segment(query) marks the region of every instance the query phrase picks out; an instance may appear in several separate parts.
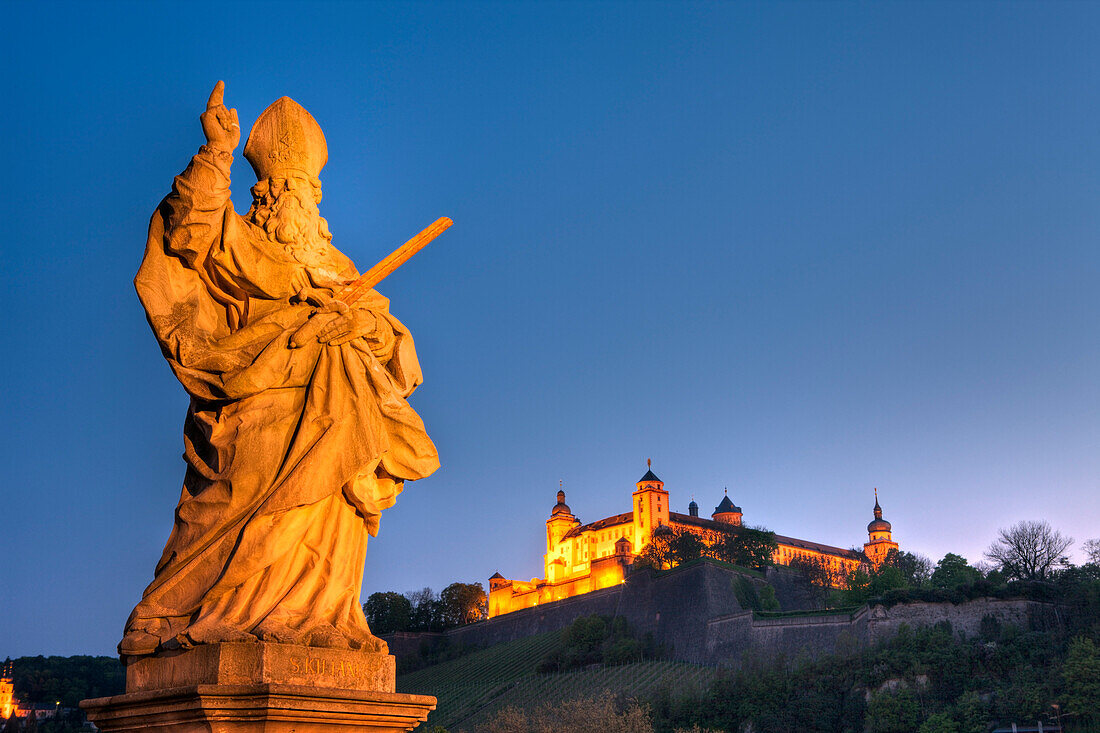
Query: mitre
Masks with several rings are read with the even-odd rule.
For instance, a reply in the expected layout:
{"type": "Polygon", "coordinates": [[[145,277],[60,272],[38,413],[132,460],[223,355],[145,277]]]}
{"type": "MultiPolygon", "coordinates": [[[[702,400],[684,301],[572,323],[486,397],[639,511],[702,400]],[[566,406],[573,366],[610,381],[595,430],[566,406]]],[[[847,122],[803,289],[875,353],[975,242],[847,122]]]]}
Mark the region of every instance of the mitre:
{"type": "Polygon", "coordinates": [[[286,177],[289,172],[300,172],[316,179],[327,161],[327,143],[318,122],[303,107],[293,100],[284,96],[273,103],[260,115],[251,129],[244,151],[244,156],[252,166],[259,181],[274,177],[286,177]]]}

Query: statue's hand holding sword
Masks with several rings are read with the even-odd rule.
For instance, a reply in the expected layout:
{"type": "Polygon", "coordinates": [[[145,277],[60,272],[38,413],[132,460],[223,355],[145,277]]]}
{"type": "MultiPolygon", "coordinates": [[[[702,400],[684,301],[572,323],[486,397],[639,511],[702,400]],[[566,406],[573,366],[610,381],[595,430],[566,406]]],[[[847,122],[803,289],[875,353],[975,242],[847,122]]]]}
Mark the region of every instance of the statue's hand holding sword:
{"type": "Polygon", "coordinates": [[[343,334],[332,334],[336,321],[316,317],[324,313],[337,313],[346,316],[350,313],[350,306],[365,295],[374,287],[454,223],[450,218],[441,217],[378,263],[364,274],[338,291],[333,299],[326,303],[323,308],[312,311],[305,322],[292,334],[289,343],[292,348],[299,348],[319,337],[333,336],[330,342],[335,345],[346,342],[350,338],[342,338],[343,334]]]}

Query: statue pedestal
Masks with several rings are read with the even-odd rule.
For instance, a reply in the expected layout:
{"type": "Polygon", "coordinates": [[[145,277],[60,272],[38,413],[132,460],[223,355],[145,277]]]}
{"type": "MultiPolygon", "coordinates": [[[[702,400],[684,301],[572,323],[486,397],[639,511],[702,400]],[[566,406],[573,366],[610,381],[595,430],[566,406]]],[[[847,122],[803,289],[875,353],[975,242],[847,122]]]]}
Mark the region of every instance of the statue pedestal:
{"type": "Polygon", "coordinates": [[[189,650],[138,659],[127,666],[127,693],[113,697],[85,700],[80,704],[96,727],[105,732],[150,730],[166,733],[306,733],[408,731],[418,726],[436,706],[434,697],[394,693],[395,663],[391,655],[315,648],[293,645],[237,642],[196,646],[189,650]]]}

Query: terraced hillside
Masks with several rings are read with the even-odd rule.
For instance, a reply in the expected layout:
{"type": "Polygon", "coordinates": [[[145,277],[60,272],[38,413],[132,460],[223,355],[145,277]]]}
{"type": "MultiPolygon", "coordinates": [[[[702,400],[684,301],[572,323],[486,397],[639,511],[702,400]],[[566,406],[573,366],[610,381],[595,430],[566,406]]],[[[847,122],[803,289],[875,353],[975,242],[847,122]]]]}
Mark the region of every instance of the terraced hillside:
{"type": "Polygon", "coordinates": [[[429,717],[426,727],[442,726],[453,732],[472,730],[506,705],[532,709],[542,703],[598,694],[606,690],[616,694],[643,697],[663,687],[679,691],[700,690],[709,685],[714,675],[714,669],[680,662],[653,661],[551,674],[540,674],[535,671],[538,661],[560,643],[560,632],[553,632],[502,644],[402,676],[398,680],[398,690],[402,692],[435,695],[438,700],[437,710],[429,717]]]}

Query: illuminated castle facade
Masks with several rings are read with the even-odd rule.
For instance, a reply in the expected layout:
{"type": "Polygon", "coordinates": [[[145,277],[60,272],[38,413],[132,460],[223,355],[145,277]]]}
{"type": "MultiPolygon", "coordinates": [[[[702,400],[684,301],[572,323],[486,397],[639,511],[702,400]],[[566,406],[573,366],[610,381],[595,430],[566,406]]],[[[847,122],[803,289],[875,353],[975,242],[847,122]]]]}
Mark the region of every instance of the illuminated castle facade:
{"type": "MultiPolygon", "coordinates": [[[[688,506],[688,515],[672,512],[664,483],[649,469],[636,484],[631,511],[583,525],[566,504],[564,491],[559,491],[546,528],[545,577],[527,581],[509,580],[497,573],[490,578],[489,617],[613,586],[624,581],[630,566],[656,532],[691,531],[708,545],[718,542],[722,534],[742,525],[742,510],[725,495],[708,520],[699,516],[698,506],[693,500],[688,506]]],[[[862,552],[779,535],[773,562],[786,565],[799,560],[812,560],[825,563],[836,577],[842,577],[862,564],[879,565],[898,544],[892,540],[891,524],[883,519],[876,492],[874,519],[867,527],[868,539],[862,552]]]]}

